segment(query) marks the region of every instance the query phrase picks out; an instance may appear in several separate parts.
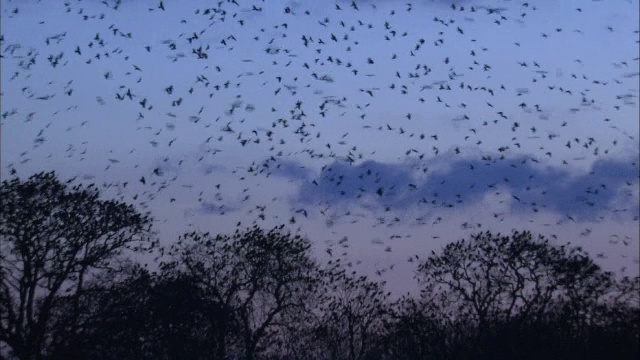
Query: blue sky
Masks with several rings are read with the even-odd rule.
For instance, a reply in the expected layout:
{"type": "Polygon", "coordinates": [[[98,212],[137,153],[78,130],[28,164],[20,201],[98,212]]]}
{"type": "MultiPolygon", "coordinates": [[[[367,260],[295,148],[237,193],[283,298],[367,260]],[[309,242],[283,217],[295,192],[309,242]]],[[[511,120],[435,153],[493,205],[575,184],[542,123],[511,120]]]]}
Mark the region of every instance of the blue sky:
{"type": "MultiPolygon", "coordinates": [[[[388,280],[407,278],[414,266],[406,260],[412,254],[424,254],[478,230],[527,229],[553,237],[554,241],[578,243],[593,252],[608,269],[638,272],[638,1],[457,1],[344,1],[239,1],[235,2],[163,1],[164,10],[158,8],[159,1],[86,1],[48,2],[2,0],[2,112],[1,177],[7,179],[12,168],[23,178],[37,171],[55,170],[63,177],[104,185],[105,195],[133,202],[156,217],[158,234],[166,245],[182,232],[196,230],[227,232],[256,222],[265,226],[283,223],[315,240],[320,257],[328,246],[344,247],[347,257],[367,272],[394,264],[388,280]]],[[[390,285],[405,290],[410,282],[395,280],[390,285]]]]}

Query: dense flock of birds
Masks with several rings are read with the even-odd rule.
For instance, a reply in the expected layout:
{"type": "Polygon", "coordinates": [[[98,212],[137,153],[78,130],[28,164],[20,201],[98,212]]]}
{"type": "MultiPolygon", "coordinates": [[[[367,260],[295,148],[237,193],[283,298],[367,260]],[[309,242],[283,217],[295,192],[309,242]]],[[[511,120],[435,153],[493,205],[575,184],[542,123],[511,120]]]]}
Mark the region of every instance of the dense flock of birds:
{"type": "MultiPolygon", "coordinates": [[[[299,1],[135,2],[106,0],[98,3],[68,0],[63,3],[2,1],[2,70],[3,178],[57,166],[79,176],[69,181],[94,181],[122,199],[161,215],[163,208],[177,207],[188,216],[237,214],[232,223],[243,226],[270,221],[298,226],[305,218],[322,218],[326,224],[359,222],[365,209],[371,210],[373,227],[435,226],[452,210],[483,200],[510,204],[489,215],[496,223],[513,213],[556,212],[558,223],[585,221],[583,236],[590,234],[589,222],[621,217],[637,225],[638,21],[618,23],[603,16],[601,23],[589,21],[606,7],[602,2],[574,2],[579,6],[528,1],[496,1],[496,7],[473,1],[347,1],[325,2],[299,1]],[[285,180],[297,195],[274,197],[276,191],[262,184],[285,180]],[[587,47],[621,42],[627,53],[600,53],[587,47]],[[280,205],[289,211],[269,211],[280,205]]],[[[374,240],[388,252],[401,235],[393,233],[388,240],[374,240]]],[[[610,242],[637,242],[638,238],[613,234],[610,242]]],[[[621,1],[618,5],[637,15],[638,3],[621,1]]],[[[484,226],[469,220],[460,226],[465,230],[484,226]]],[[[347,237],[334,244],[348,248],[347,237]]]]}

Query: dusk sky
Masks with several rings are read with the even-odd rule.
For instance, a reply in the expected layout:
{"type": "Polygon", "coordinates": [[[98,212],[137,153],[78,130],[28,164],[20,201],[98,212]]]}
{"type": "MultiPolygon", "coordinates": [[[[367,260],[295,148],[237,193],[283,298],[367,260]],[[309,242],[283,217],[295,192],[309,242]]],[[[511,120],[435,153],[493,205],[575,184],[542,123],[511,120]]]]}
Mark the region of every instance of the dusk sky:
{"type": "Polygon", "coordinates": [[[342,256],[359,271],[380,275],[394,291],[412,290],[416,262],[407,260],[479,231],[509,233],[516,228],[547,236],[555,243],[581,245],[606,269],[638,276],[639,230],[639,2],[635,0],[588,1],[582,0],[353,1],[133,1],[1,1],[1,180],[55,170],[62,179],[101,186],[104,196],[120,199],[152,213],[161,243],[169,244],[184,232],[196,230],[225,233],[257,224],[266,228],[282,224],[314,241],[319,259],[342,256]]]}

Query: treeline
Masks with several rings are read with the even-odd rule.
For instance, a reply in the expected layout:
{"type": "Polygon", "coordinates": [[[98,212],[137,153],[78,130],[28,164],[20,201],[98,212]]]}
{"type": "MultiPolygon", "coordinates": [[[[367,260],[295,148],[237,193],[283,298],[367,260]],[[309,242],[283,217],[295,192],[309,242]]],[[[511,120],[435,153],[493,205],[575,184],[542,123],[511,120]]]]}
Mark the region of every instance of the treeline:
{"type": "Polygon", "coordinates": [[[579,247],[557,246],[526,231],[503,235],[484,232],[453,243],[421,260],[415,259],[420,294],[393,299],[383,284],[353,271],[337,257],[323,263],[314,258],[309,240],[289,232],[282,226],[270,230],[254,227],[226,235],[192,232],[181,236],[173,245],[160,249],[150,230],[151,218],[120,202],[101,199],[95,187],[71,186],[58,180],[53,173],[39,173],[26,180],[5,180],[0,187],[0,357],[10,359],[433,359],[636,359],[640,354],[640,278],[619,278],[603,270],[579,247]],[[164,253],[151,268],[130,260],[154,252],[164,253]]]}

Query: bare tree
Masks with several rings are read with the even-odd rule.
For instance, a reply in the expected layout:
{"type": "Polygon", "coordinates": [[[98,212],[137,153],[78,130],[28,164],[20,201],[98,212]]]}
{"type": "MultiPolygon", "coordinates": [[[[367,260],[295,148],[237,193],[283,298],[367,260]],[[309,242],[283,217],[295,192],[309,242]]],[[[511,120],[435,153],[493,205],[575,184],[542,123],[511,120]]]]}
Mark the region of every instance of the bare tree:
{"type": "Polygon", "coordinates": [[[435,303],[422,301],[409,296],[404,296],[392,304],[391,321],[385,334],[383,344],[386,358],[394,359],[398,358],[419,359],[435,359],[456,358],[448,352],[447,342],[451,343],[453,333],[451,327],[445,326],[435,303]]]}
{"type": "Polygon", "coordinates": [[[320,309],[321,316],[315,330],[317,338],[318,347],[323,349],[328,358],[337,358],[355,360],[371,358],[372,354],[379,345],[379,341],[384,333],[390,311],[390,305],[388,301],[389,293],[384,291],[384,284],[370,280],[365,276],[357,276],[353,274],[348,274],[343,268],[339,267],[325,272],[324,278],[326,282],[322,305],[320,309]]]}
{"type": "Polygon", "coordinates": [[[109,266],[109,262],[128,248],[150,245],[145,235],[150,229],[150,218],[137,212],[132,206],[112,200],[100,200],[98,191],[93,185],[69,187],[68,183],[61,183],[54,173],[37,173],[24,182],[17,178],[2,182],[0,189],[0,282],[0,341],[9,345],[20,359],[37,359],[42,358],[47,339],[47,332],[56,298],[62,294],[78,298],[91,271],[109,266]]]}
{"type": "Polygon", "coordinates": [[[423,296],[441,296],[446,295],[445,302],[459,307],[457,314],[463,314],[477,323],[481,328],[490,320],[505,320],[516,318],[534,317],[545,311],[562,285],[560,278],[568,276],[569,269],[574,273],[587,266],[596,266],[591,263],[579,263],[571,256],[579,250],[552,246],[547,240],[541,237],[535,241],[530,232],[515,232],[510,236],[493,235],[489,232],[474,235],[470,241],[462,240],[448,244],[440,255],[433,253],[418,269],[421,281],[424,286],[423,296]]]}
{"type": "MultiPolygon", "coordinates": [[[[120,359],[215,359],[218,347],[219,319],[225,310],[204,296],[202,289],[184,273],[151,273],[141,266],[133,265],[116,272],[107,273],[91,282],[81,299],[79,322],[75,320],[69,310],[74,304],[63,296],[54,316],[55,321],[52,327],[52,351],[49,356],[49,360],[78,359],[111,360],[120,359]],[[81,330],[69,333],[67,324],[74,321],[81,330]]],[[[236,331],[227,325],[227,332],[236,331]]]]}
{"type": "MultiPolygon", "coordinates": [[[[214,237],[207,234],[191,233],[184,235],[172,249],[178,269],[187,273],[203,287],[207,296],[228,311],[224,314],[240,323],[239,347],[236,351],[242,353],[246,359],[252,360],[260,353],[279,347],[277,343],[280,331],[287,328],[291,322],[309,313],[312,299],[319,284],[317,277],[317,267],[310,255],[310,243],[300,236],[287,233],[279,227],[266,232],[257,227],[244,231],[237,231],[232,235],[219,235],[214,237]]],[[[218,358],[227,358],[233,350],[232,343],[219,349],[218,358]]],[[[220,343],[226,344],[231,334],[220,332],[220,343]]],[[[230,322],[231,318],[220,319],[221,323],[230,322]]]]}
{"type": "Polygon", "coordinates": [[[632,296],[635,282],[628,279],[618,283],[612,273],[603,271],[580,247],[558,246],[550,244],[542,235],[535,239],[531,233],[514,231],[510,236],[493,235],[489,232],[476,234],[469,240],[462,240],[448,244],[440,254],[434,253],[418,267],[418,277],[422,284],[422,303],[436,304],[443,323],[453,334],[463,328],[465,333],[474,332],[470,339],[462,339],[460,343],[473,343],[471,351],[479,357],[490,357],[489,352],[497,349],[492,342],[499,338],[526,335],[531,338],[539,335],[530,329],[547,327],[551,324],[563,324],[563,329],[553,329],[554,334],[559,334],[566,339],[564,343],[588,344],[588,333],[612,317],[606,312],[615,309],[637,309],[637,303],[632,296]]]}

